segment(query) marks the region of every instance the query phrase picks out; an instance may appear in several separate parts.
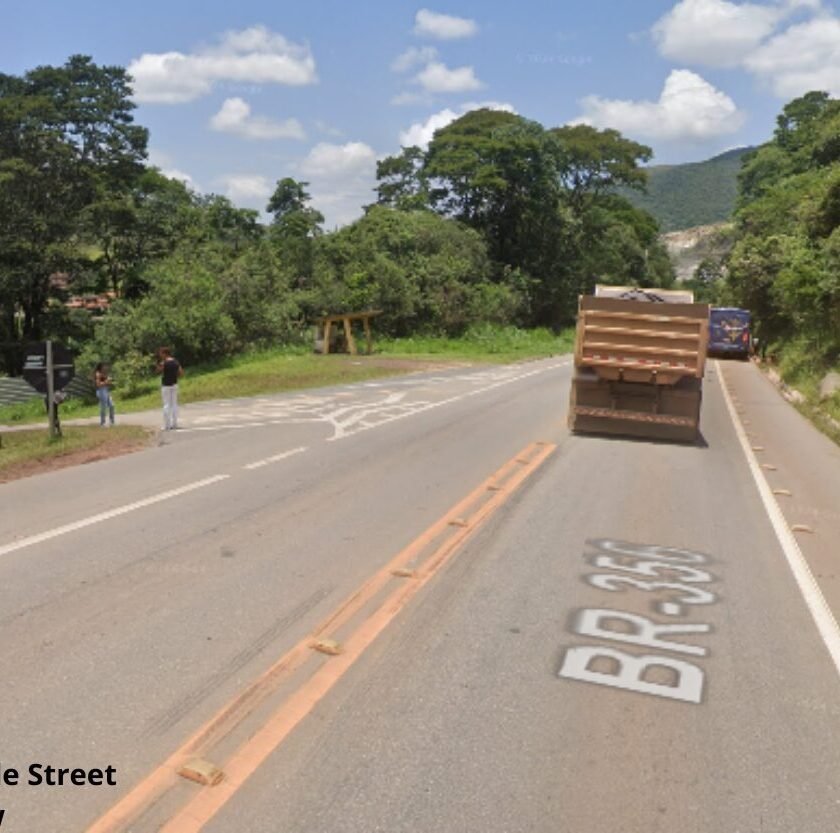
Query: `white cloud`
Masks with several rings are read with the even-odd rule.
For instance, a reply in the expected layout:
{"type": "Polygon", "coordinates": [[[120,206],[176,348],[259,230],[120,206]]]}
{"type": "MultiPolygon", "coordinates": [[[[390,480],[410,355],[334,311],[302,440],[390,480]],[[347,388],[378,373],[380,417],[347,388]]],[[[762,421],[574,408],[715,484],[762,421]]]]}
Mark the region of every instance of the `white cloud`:
{"type": "Polygon", "coordinates": [[[156,148],[149,148],[148,158],[151,165],[159,169],[164,176],[181,181],[190,188],[197,191],[201,190],[197,182],[187,173],[176,167],[176,165],[171,155],[156,148]]]}
{"type": "Polygon", "coordinates": [[[802,10],[818,10],[821,6],[820,0],[782,0],[770,4],[746,3],[735,3],[728,0],[681,0],[653,26],[652,33],[661,54],[674,61],[708,66],[733,67],[741,65],[745,56],[760,45],[764,39],[771,35],[782,22],[793,14],[802,10]]]}
{"type": "Polygon", "coordinates": [[[301,164],[301,170],[308,176],[352,177],[374,169],[376,156],[372,148],[361,142],[351,142],[341,145],[322,142],[315,145],[301,164]]]}
{"type": "Polygon", "coordinates": [[[688,63],[744,68],[783,98],[791,98],[812,90],[824,90],[835,95],[840,94],[840,21],[818,0],[779,0],[769,3],[735,3],[728,0],[681,0],[653,26],[652,33],[663,56],[688,63]],[[795,14],[798,20],[784,28],[795,14]]]}
{"type": "Polygon", "coordinates": [[[350,142],[343,144],[322,143],[315,145],[298,166],[298,170],[310,182],[313,206],[324,214],[327,228],[348,223],[362,215],[362,205],[370,204],[374,199],[373,189],[375,185],[376,155],[372,148],[361,142],[350,142]]]}
{"type": "Polygon", "coordinates": [[[601,128],[614,128],[631,137],[646,137],[663,140],[691,140],[700,141],[735,132],[743,125],[744,117],[730,97],[718,90],[698,75],[688,70],[673,70],[668,77],[658,101],[634,101],[605,99],[598,96],[590,96],[582,99],[583,115],[576,123],[585,123],[601,128]]]}
{"type": "Polygon", "coordinates": [[[295,139],[305,139],[305,133],[298,119],[290,118],[280,122],[263,116],[252,116],[250,105],[240,97],[226,99],[221,108],[210,120],[211,128],[217,131],[230,133],[250,139],[264,140],[290,138],[295,139]]]}
{"type": "Polygon", "coordinates": [[[724,0],[681,0],[653,26],[652,33],[662,55],[676,61],[714,66],[738,66],[745,52],[754,48],[775,29],[782,13],[780,8],[747,3],[740,5],[724,0]]]}
{"type": "Polygon", "coordinates": [[[192,190],[199,190],[196,182],[190,175],[176,168],[169,168],[165,169],[161,169],[161,173],[168,178],[180,181],[192,190]]]}
{"type": "Polygon", "coordinates": [[[428,63],[438,58],[438,50],[434,47],[426,46],[424,47],[411,47],[396,58],[391,65],[391,69],[395,72],[404,72],[411,69],[416,66],[428,63]]]}
{"type": "Polygon", "coordinates": [[[504,111],[514,113],[516,112],[511,104],[500,102],[489,101],[485,102],[471,102],[461,105],[458,112],[447,108],[432,115],[424,122],[413,123],[407,130],[400,132],[399,140],[402,147],[416,146],[424,148],[428,145],[436,131],[446,126],[467,112],[478,109],[487,109],[504,111]]]}
{"type": "Polygon", "coordinates": [[[133,77],[134,99],[142,103],[179,103],[193,100],[210,92],[217,81],[283,84],[292,86],[310,84],[317,81],[315,62],[308,46],[296,44],[262,26],[255,26],[244,30],[227,32],[217,46],[205,47],[188,54],[179,52],[145,53],[128,65],[128,73],[133,77]]]}
{"type": "Polygon", "coordinates": [[[786,99],[798,96],[813,90],[827,91],[834,96],[840,95],[840,20],[832,17],[822,17],[792,26],[770,40],[744,59],[745,67],[770,86],[777,95],[786,99]]]}
{"type": "Polygon", "coordinates": [[[257,174],[232,174],[221,177],[221,181],[224,185],[226,195],[235,202],[244,203],[252,207],[264,208],[272,192],[272,186],[267,177],[257,174]]]}
{"type": "Polygon", "coordinates": [[[434,12],[424,8],[416,13],[414,30],[415,34],[444,40],[470,37],[477,33],[478,27],[475,21],[471,19],[457,17],[434,12]]]}
{"type": "Polygon", "coordinates": [[[452,69],[439,62],[430,62],[414,79],[427,91],[433,93],[451,93],[468,91],[480,89],[483,85],[475,76],[473,67],[468,66],[452,69]]]}

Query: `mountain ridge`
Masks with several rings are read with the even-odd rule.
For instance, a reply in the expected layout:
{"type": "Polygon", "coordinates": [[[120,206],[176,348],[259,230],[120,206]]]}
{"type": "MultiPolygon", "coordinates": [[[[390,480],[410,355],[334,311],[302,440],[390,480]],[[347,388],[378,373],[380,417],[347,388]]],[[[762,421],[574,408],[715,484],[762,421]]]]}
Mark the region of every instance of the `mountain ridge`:
{"type": "Polygon", "coordinates": [[[647,211],[655,217],[663,233],[710,225],[727,221],[733,212],[737,195],[737,175],[740,169],[743,156],[755,148],[746,146],[731,149],[703,161],[670,165],[654,165],[645,169],[648,173],[647,193],[642,193],[633,189],[623,188],[618,191],[634,205],[647,211]]]}

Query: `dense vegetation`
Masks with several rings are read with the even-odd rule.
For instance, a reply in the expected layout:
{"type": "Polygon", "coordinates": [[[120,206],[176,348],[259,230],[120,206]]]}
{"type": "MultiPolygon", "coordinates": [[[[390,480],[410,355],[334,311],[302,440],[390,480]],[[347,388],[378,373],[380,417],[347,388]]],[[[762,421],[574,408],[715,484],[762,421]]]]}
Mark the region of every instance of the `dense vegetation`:
{"type": "Polygon", "coordinates": [[[778,118],[774,138],[747,156],[739,178],[739,199],[735,219],[735,244],[726,264],[726,279],[719,281],[719,298],[752,310],[757,320],[759,338],[792,361],[798,361],[815,368],[840,363],[840,102],[821,92],[812,92],[787,104],[778,118]]]}
{"type": "Polygon", "coordinates": [[[652,217],[615,193],[616,187],[641,188],[651,150],[611,131],[582,126],[551,129],[510,113],[474,110],[436,133],[427,150],[412,147],[379,162],[376,200],[354,224],[329,234],[322,232],[323,217],[312,204],[304,182],[281,177],[266,209],[272,220],[265,224],[256,211],[239,209],[223,196],[196,194],[146,163],[147,131],[134,123],[130,81],[123,68],[98,66],[85,56],[73,56],[62,67],[40,67],[21,76],[0,76],[0,372],[16,373],[25,342],[52,336],[81,351],[80,366],[90,368],[97,359],[115,362],[117,375],[126,384],[147,375],[153,350],[169,343],[187,363],[206,362],[254,349],[300,342],[308,321],[317,314],[374,307],[383,310],[377,328],[388,336],[460,335],[480,325],[556,328],[573,320],[577,295],[599,282],[668,285],[674,277],[652,217]],[[67,305],[68,296],[110,292],[110,309],[101,315],[67,305]]]}
{"type": "Polygon", "coordinates": [[[703,162],[674,165],[657,165],[646,168],[648,183],[646,193],[621,188],[620,193],[633,204],[654,216],[663,232],[679,230],[718,223],[729,219],[735,207],[737,195],[737,178],[744,156],[750,152],[751,148],[738,148],[723,153],[703,162]]]}

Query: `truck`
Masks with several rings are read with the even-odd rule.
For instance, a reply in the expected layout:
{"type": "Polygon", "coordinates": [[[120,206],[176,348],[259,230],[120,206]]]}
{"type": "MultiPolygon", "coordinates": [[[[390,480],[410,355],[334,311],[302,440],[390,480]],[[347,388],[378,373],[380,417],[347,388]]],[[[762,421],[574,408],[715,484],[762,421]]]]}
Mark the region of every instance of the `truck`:
{"type": "Polygon", "coordinates": [[[709,304],[694,303],[693,292],[687,291],[597,285],[594,294],[580,296],[568,419],[569,428],[576,433],[598,433],[694,443],[699,437],[699,422],[703,379],[709,334],[709,304]]]}

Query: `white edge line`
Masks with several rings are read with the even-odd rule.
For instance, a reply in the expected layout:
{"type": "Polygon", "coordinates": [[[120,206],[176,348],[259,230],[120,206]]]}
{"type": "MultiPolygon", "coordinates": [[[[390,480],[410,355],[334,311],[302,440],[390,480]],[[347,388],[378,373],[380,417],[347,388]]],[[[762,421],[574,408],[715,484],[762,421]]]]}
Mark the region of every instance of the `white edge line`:
{"type": "Polygon", "coordinates": [[[249,464],[244,465],[243,468],[247,470],[251,470],[265,466],[271,463],[280,461],[287,458],[307,451],[309,447],[299,447],[249,464]]]}
{"type": "Polygon", "coordinates": [[[229,478],[231,474],[220,474],[129,504],[124,505],[90,517],[21,539],[0,547],[0,557],[13,552],[110,519],[136,510],[195,490],[229,478]]]}
{"type": "Polygon", "coordinates": [[[715,360],[716,369],[728,410],[765,508],[793,575],[838,673],[840,675],[840,627],[809,567],[793,534],[790,529],[766,479],[762,472],[756,456],[752,450],[745,431],[738,418],[719,361],[715,360]]]}

